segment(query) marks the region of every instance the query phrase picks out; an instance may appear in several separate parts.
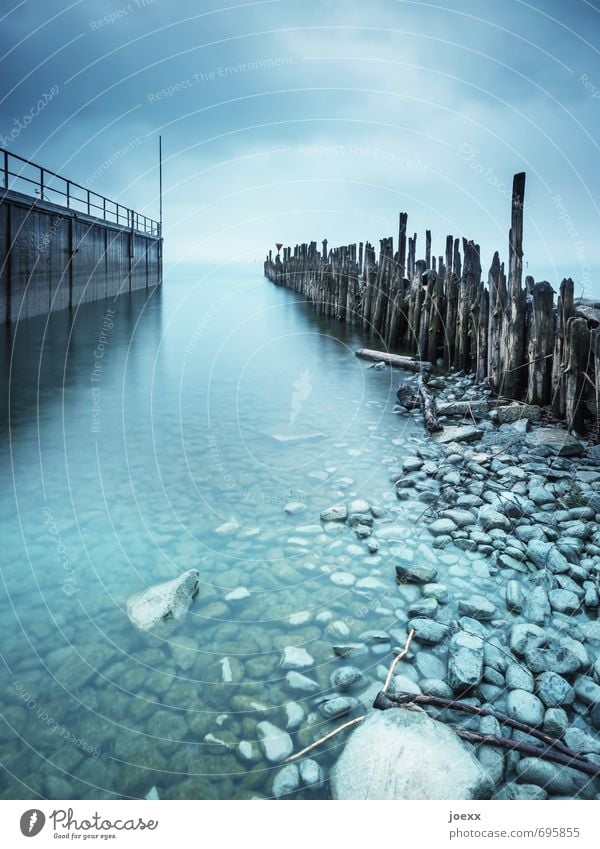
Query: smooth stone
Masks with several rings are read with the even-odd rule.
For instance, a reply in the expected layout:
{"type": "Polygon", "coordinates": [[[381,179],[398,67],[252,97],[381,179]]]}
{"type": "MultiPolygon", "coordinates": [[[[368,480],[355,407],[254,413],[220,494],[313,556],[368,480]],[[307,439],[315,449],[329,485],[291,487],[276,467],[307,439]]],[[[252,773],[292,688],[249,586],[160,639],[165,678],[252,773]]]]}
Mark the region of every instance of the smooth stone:
{"type": "Polygon", "coordinates": [[[361,670],[353,666],[343,666],[333,672],[330,679],[332,688],[343,690],[348,689],[358,682],[362,680],[363,674],[361,670]]]}
{"type": "Polygon", "coordinates": [[[259,739],[259,744],[265,758],[271,763],[280,763],[292,754],[293,750],[293,744],[291,736],[285,731],[267,721],[260,721],[256,727],[259,739]]]}
{"type": "Polygon", "coordinates": [[[573,687],[563,678],[555,672],[549,671],[541,674],[535,681],[535,692],[547,708],[558,707],[562,705],[569,705],[573,703],[575,698],[575,693],[573,687]]]}
{"type": "Polygon", "coordinates": [[[548,799],[548,795],[545,789],[534,784],[511,784],[506,786],[504,791],[506,800],[519,801],[540,801],[548,799]]]}
{"type": "Polygon", "coordinates": [[[396,564],[396,573],[397,577],[401,582],[405,581],[410,583],[427,584],[434,582],[438,572],[437,568],[433,566],[422,564],[416,564],[412,565],[404,564],[396,564]]]}
{"type": "Polygon", "coordinates": [[[200,575],[198,569],[190,569],[173,580],[151,587],[143,592],[130,597],[127,603],[127,613],[130,621],[141,630],[150,631],[160,623],[171,620],[180,621],[184,619],[190,607],[198,592],[200,575]]]}
{"type": "Polygon", "coordinates": [[[305,787],[316,787],[322,784],[324,780],[324,776],[323,771],[318,762],[313,759],[302,760],[299,766],[300,776],[302,783],[305,787]]]}
{"type": "Polygon", "coordinates": [[[468,510],[455,509],[443,510],[440,517],[451,520],[458,528],[464,528],[475,524],[475,516],[468,510]]]}
{"type": "Polygon", "coordinates": [[[551,611],[547,591],[541,586],[536,586],[527,594],[524,606],[523,616],[529,621],[537,625],[542,625],[546,622],[550,615],[551,611]]]}
{"type": "Polygon", "coordinates": [[[528,542],[527,547],[527,557],[533,564],[539,568],[545,568],[554,573],[560,573],[569,571],[569,562],[552,543],[533,539],[528,542]]]}
{"type": "Polygon", "coordinates": [[[514,689],[509,692],[507,696],[506,703],[507,714],[512,717],[526,724],[533,726],[539,725],[543,722],[544,714],[544,706],[537,696],[524,690],[514,689]]]}
{"type": "Polygon", "coordinates": [[[441,604],[446,604],[449,600],[450,597],[448,589],[446,585],[442,583],[427,583],[422,588],[422,594],[426,597],[432,597],[437,600],[441,604]]]}
{"type": "Polygon", "coordinates": [[[444,445],[448,445],[452,443],[473,442],[482,438],[485,431],[477,427],[467,426],[446,426],[442,432],[433,435],[433,439],[439,444],[444,445]]]}
{"type": "Polygon", "coordinates": [[[370,711],[365,719],[351,735],[333,769],[331,777],[332,799],[414,800],[465,800],[489,798],[493,788],[486,772],[466,746],[448,726],[429,717],[426,713],[395,709],[383,711],[370,711]]]}
{"type": "Polygon", "coordinates": [[[347,506],[343,504],[338,504],[325,509],[321,512],[320,517],[322,521],[346,521],[348,514],[347,506]]]}
{"type": "Polygon", "coordinates": [[[226,594],[225,599],[227,601],[235,601],[244,599],[250,597],[251,593],[249,591],[246,587],[240,586],[226,594]]]}
{"type": "Polygon", "coordinates": [[[511,522],[505,515],[495,510],[490,506],[484,506],[480,508],[478,516],[478,523],[482,526],[485,531],[495,530],[496,529],[503,530],[507,532],[511,530],[511,522]]]}
{"type": "Polygon", "coordinates": [[[426,618],[415,618],[408,621],[407,632],[414,629],[415,633],[415,639],[428,644],[436,644],[441,642],[447,635],[449,631],[449,626],[426,618]]]}
{"type": "Polygon", "coordinates": [[[584,449],[581,443],[574,437],[563,429],[547,427],[541,427],[533,430],[527,435],[527,440],[528,446],[535,447],[540,447],[547,450],[551,453],[564,457],[581,455],[584,449]]]}
{"type": "Polygon", "coordinates": [[[424,694],[435,696],[441,698],[451,699],[453,696],[453,692],[449,685],[444,681],[440,679],[434,679],[429,678],[420,680],[419,686],[424,694]]]}
{"type": "Polygon", "coordinates": [[[519,623],[512,626],[510,633],[510,648],[513,653],[520,657],[524,656],[525,652],[530,650],[539,648],[547,643],[549,638],[547,633],[540,627],[531,623],[519,623]]]}
{"type": "Polygon", "coordinates": [[[287,731],[293,731],[298,729],[302,724],[305,718],[305,712],[302,705],[294,701],[288,701],[285,705],[286,719],[287,717],[286,728],[287,731]]]}
{"type": "Polygon", "coordinates": [[[577,699],[587,705],[593,705],[600,704],[600,686],[587,676],[581,676],[575,683],[574,688],[577,699]]]}
{"type": "Polygon", "coordinates": [[[564,738],[566,745],[578,753],[589,754],[600,754],[600,739],[577,727],[572,727],[567,729],[564,738]]]}
{"type": "Polygon", "coordinates": [[[566,712],[561,708],[548,708],[545,713],[544,717],[543,728],[544,732],[557,739],[561,739],[564,735],[568,727],[568,718],[566,712]]]}
{"type": "Polygon", "coordinates": [[[356,578],[352,573],[344,572],[338,572],[330,574],[330,581],[337,586],[345,587],[349,587],[353,586],[356,582],[356,578]]]}
{"type": "Polygon", "coordinates": [[[509,610],[513,612],[520,612],[523,604],[523,592],[518,581],[514,580],[509,580],[506,585],[505,591],[506,605],[509,610]]]}
{"type": "Polygon", "coordinates": [[[329,719],[335,718],[344,715],[352,710],[360,704],[359,699],[348,696],[338,696],[327,700],[319,705],[319,710],[323,716],[329,719]]]}
{"type": "Polygon", "coordinates": [[[510,663],[507,667],[505,677],[506,686],[510,689],[518,689],[533,693],[534,691],[534,678],[531,672],[527,669],[515,663],[510,663]]]}
{"type": "Polygon", "coordinates": [[[320,687],[318,683],[311,679],[295,671],[290,671],[285,676],[288,687],[294,691],[304,693],[311,693],[319,691],[320,687]]]}
{"type": "Polygon", "coordinates": [[[306,510],[306,503],[297,501],[293,501],[288,503],[284,506],[284,510],[287,514],[294,515],[298,514],[306,510]]]}
{"type": "Polygon", "coordinates": [[[475,595],[465,599],[458,600],[458,607],[459,613],[478,620],[487,621],[493,619],[497,612],[497,606],[483,596],[475,595]]]}
{"type": "Polygon", "coordinates": [[[300,773],[297,764],[288,764],[277,773],[273,781],[272,788],[272,793],[275,798],[279,798],[290,794],[298,790],[300,786],[300,773]]]}
{"type": "Polygon", "coordinates": [[[570,768],[559,766],[536,757],[526,757],[521,759],[517,765],[517,781],[525,783],[538,785],[551,793],[569,797],[576,796],[579,790],[589,781],[589,777],[570,768]]]}
{"type": "Polygon", "coordinates": [[[334,654],[338,657],[354,656],[355,657],[363,656],[368,654],[369,650],[365,644],[356,642],[356,643],[337,644],[332,647],[334,654]]]}
{"type": "Polygon", "coordinates": [[[422,692],[419,685],[405,675],[400,674],[393,675],[389,685],[388,692],[393,694],[404,693],[420,694],[422,692]]]}
{"type": "Polygon", "coordinates": [[[576,594],[566,589],[554,589],[549,592],[548,596],[550,604],[553,610],[569,615],[577,612],[580,607],[580,602],[576,594]]]}
{"type": "Polygon", "coordinates": [[[449,686],[456,692],[463,692],[472,688],[480,683],[483,673],[484,654],[483,641],[480,637],[461,631],[451,637],[449,643],[447,665],[448,663],[447,679],[449,686]]]}
{"type": "Polygon", "coordinates": [[[431,533],[435,535],[448,534],[457,529],[457,525],[450,519],[442,519],[437,520],[430,524],[428,528],[431,533]]]}
{"type": "Polygon", "coordinates": [[[423,598],[411,604],[408,609],[408,615],[412,617],[421,617],[436,618],[438,607],[438,603],[434,598],[428,597],[430,598],[423,598]]]}
{"type": "Polygon", "coordinates": [[[548,671],[553,671],[559,674],[572,674],[580,669],[581,663],[578,657],[570,650],[562,646],[534,649],[525,652],[524,657],[524,661],[531,671],[536,674],[548,671]]]}

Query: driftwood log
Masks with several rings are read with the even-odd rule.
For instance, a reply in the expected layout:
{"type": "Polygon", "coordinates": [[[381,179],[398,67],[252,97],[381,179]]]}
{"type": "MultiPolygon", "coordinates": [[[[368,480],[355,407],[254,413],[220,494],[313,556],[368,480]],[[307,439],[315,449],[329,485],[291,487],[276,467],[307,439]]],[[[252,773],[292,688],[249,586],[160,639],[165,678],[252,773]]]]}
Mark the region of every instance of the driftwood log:
{"type": "Polygon", "coordinates": [[[387,365],[395,367],[418,372],[427,371],[431,369],[431,364],[425,362],[421,362],[413,357],[405,356],[379,351],[368,349],[358,349],[354,354],[359,358],[375,362],[383,362],[387,365]]]}
{"type": "Polygon", "coordinates": [[[420,404],[425,423],[426,428],[429,433],[438,432],[444,429],[438,420],[436,410],[436,404],[435,399],[428,387],[425,379],[423,375],[419,375],[418,382],[418,391],[420,404]]]}

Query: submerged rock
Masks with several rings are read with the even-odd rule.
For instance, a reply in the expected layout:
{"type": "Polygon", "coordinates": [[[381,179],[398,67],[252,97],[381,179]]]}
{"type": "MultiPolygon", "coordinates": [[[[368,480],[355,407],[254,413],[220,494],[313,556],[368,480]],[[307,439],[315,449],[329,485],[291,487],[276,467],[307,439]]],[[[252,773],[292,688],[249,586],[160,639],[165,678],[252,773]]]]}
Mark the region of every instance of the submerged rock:
{"type": "Polygon", "coordinates": [[[484,654],[483,638],[460,631],[451,638],[448,650],[448,683],[454,691],[461,692],[476,686],[481,680],[483,672],[484,654]]]}
{"type": "Polygon", "coordinates": [[[271,763],[280,763],[292,754],[293,750],[293,744],[292,739],[288,733],[267,721],[263,721],[258,723],[256,727],[259,738],[260,747],[266,759],[271,763]]]}
{"type": "Polygon", "coordinates": [[[273,780],[272,793],[276,799],[294,792],[300,788],[300,773],[297,764],[289,764],[279,771],[273,780]]]}
{"type": "Polygon", "coordinates": [[[371,711],[361,725],[353,732],[333,770],[331,778],[332,795],[334,799],[411,800],[466,800],[490,798],[493,787],[487,773],[455,733],[447,726],[430,718],[426,713],[397,709],[383,711],[371,711]]]}
{"type": "Polygon", "coordinates": [[[198,593],[199,583],[199,572],[195,568],[187,571],[175,579],[149,588],[143,592],[132,596],[127,602],[127,613],[130,620],[134,625],[142,630],[151,630],[160,623],[171,620],[181,621],[185,616],[192,602],[198,593]]]}

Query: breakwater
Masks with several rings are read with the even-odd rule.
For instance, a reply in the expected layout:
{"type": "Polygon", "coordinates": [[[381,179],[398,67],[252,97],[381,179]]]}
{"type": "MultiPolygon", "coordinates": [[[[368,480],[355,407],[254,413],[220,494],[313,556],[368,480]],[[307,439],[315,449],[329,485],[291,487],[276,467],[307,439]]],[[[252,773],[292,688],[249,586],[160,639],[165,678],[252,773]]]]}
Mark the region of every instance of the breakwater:
{"type": "Polygon", "coordinates": [[[408,236],[407,213],[400,213],[396,251],[393,236],[380,239],[379,254],[368,241],[330,249],[325,239],[319,251],[316,241],[283,248],[283,256],[268,254],[263,271],[272,282],[300,293],[312,303],[318,315],[352,323],[377,339],[378,348],[414,354],[421,360],[473,373],[477,380],[486,380],[497,395],[545,407],[550,416],[566,422],[570,429],[598,434],[600,420],[598,402],[600,395],[600,305],[575,298],[573,279],[563,279],[557,294],[550,283],[523,276],[523,220],[525,173],[517,173],[513,180],[507,268],[496,250],[484,281],[479,246],[475,241],[446,236],[444,253],[436,257],[432,252],[431,229],[425,232],[425,258],[417,259],[417,234],[408,236]]]}

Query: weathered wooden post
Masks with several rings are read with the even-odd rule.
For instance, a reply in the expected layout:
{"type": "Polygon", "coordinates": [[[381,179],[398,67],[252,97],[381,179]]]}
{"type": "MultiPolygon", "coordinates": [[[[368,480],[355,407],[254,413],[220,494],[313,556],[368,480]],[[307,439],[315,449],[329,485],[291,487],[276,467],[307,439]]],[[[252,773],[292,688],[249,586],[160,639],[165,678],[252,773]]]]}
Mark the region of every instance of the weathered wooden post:
{"type": "Polygon", "coordinates": [[[582,430],[584,411],[583,399],[585,375],[589,364],[590,346],[590,337],[587,322],[584,318],[572,317],[568,320],[566,335],[568,354],[565,372],[566,386],[565,391],[567,428],[578,431],[582,430]]]}
{"type": "Polygon", "coordinates": [[[567,326],[569,320],[574,314],[574,281],[569,277],[561,282],[557,311],[557,322],[554,348],[552,372],[552,407],[554,415],[561,420],[565,417],[566,405],[566,382],[564,376],[564,370],[566,366],[566,348],[567,326]]]}
{"type": "Polygon", "coordinates": [[[524,355],[524,342],[526,294],[522,286],[522,261],[523,217],[525,182],[525,172],[514,174],[512,195],[511,224],[509,236],[509,266],[506,321],[504,322],[502,343],[503,353],[503,370],[501,386],[503,394],[511,398],[518,398],[525,380],[524,355]]]}
{"type": "Polygon", "coordinates": [[[532,299],[528,330],[528,377],[526,403],[541,405],[548,403],[550,398],[552,365],[551,361],[554,344],[555,320],[553,309],[554,291],[551,285],[546,281],[540,281],[532,286],[532,299]]]}

